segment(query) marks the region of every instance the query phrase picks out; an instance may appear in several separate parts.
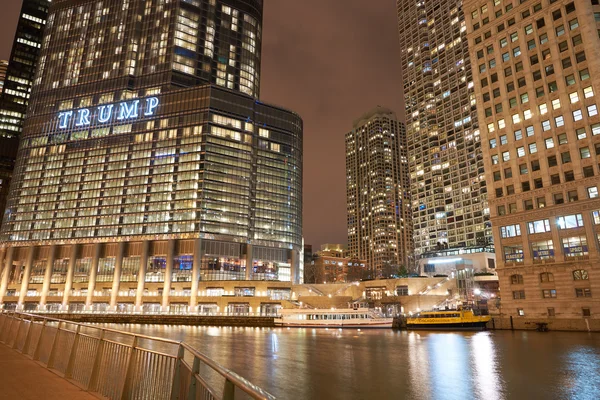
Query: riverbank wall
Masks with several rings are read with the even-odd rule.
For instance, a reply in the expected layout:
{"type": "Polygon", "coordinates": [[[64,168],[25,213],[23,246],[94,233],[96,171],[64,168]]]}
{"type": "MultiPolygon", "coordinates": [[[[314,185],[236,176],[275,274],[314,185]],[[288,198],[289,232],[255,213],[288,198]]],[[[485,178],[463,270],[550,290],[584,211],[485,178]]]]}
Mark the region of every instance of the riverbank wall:
{"type": "Polygon", "coordinates": [[[493,316],[487,327],[491,330],[537,330],[541,324],[546,326],[549,331],[568,331],[591,332],[600,332],[600,319],[586,318],[531,318],[508,316],[493,316]]]}
{"type": "Polygon", "coordinates": [[[125,324],[139,324],[178,325],[201,326],[225,326],[248,327],[275,327],[274,318],[270,317],[238,316],[210,316],[188,315],[152,315],[130,314],[51,314],[52,318],[61,319],[81,323],[102,323],[125,324]]]}

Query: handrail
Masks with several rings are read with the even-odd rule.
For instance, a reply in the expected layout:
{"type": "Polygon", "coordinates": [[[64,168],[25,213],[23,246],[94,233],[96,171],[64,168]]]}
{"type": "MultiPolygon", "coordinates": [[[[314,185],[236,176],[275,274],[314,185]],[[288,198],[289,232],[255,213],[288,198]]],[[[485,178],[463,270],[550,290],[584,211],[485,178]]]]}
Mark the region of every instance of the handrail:
{"type": "Polygon", "coordinates": [[[128,332],[34,314],[2,311],[0,315],[0,341],[41,363],[90,392],[112,399],[140,399],[147,398],[171,400],[203,398],[209,400],[235,400],[236,390],[243,392],[251,398],[259,400],[275,400],[272,395],[184,342],[128,332]],[[215,390],[215,380],[224,381],[222,394],[215,390]],[[156,349],[161,346],[171,346],[175,351],[171,353],[163,349],[156,349]],[[97,336],[90,334],[89,330],[98,331],[97,336]],[[183,357],[193,359],[192,366],[183,357]],[[150,341],[148,346],[143,346],[140,342],[150,341]],[[119,339],[111,338],[110,335],[121,335],[119,339]],[[201,375],[201,364],[206,365],[201,375]]]}

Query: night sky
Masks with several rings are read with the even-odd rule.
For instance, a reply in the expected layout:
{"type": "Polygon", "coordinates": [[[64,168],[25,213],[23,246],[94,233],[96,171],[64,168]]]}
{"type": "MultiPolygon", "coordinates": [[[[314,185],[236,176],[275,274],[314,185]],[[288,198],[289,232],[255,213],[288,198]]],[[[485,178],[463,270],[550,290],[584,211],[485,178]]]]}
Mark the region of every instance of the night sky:
{"type": "MultiPolygon", "coordinates": [[[[346,243],[345,167],[344,134],[351,129],[353,121],[376,105],[387,106],[402,116],[402,91],[395,0],[265,0],[261,97],[263,101],[272,103],[299,113],[304,121],[304,241],[316,247],[323,243],[346,243]]],[[[21,0],[2,0],[2,12],[0,16],[0,60],[9,58],[21,0]]]]}

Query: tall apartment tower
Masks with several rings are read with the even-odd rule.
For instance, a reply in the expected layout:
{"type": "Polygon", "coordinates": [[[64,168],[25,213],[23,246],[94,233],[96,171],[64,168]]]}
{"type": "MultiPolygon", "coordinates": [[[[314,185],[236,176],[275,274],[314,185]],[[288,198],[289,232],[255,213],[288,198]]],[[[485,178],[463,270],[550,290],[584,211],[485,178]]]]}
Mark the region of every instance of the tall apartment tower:
{"type": "Polygon", "coordinates": [[[416,256],[426,265],[433,258],[463,254],[486,253],[493,252],[492,241],[483,159],[466,35],[464,16],[462,10],[462,1],[418,1],[398,0],[397,5],[406,115],[406,122],[416,256]]]}
{"type": "Polygon", "coordinates": [[[50,0],[23,0],[10,58],[5,64],[0,64],[0,75],[4,69],[5,75],[3,85],[0,89],[0,220],[4,214],[8,193],[18,147],[18,143],[26,113],[41,46],[50,0]]]}
{"type": "Polygon", "coordinates": [[[576,318],[579,329],[585,329],[584,317],[600,316],[600,258],[598,249],[600,234],[600,173],[598,155],[600,151],[600,117],[595,94],[600,93],[600,41],[599,37],[600,3],[596,0],[557,1],[553,0],[510,2],[505,0],[483,1],[467,0],[465,6],[469,41],[487,180],[489,184],[492,221],[498,256],[498,269],[502,299],[502,309],[506,314],[538,318],[549,317],[576,318]]]}
{"type": "Polygon", "coordinates": [[[1,234],[5,252],[0,297],[6,308],[69,310],[148,310],[176,308],[194,311],[208,291],[209,282],[254,280],[298,282],[302,236],[302,121],[297,114],[257,101],[263,0],[128,0],[54,0],[51,6],[27,118],[25,123],[1,234]]]}
{"type": "Polygon", "coordinates": [[[8,67],[8,63],[10,63],[6,60],[0,60],[0,93],[2,93],[3,85],[4,87],[4,82],[6,78],[6,74],[8,67]]]}
{"type": "Polygon", "coordinates": [[[404,125],[398,121],[394,112],[382,107],[377,107],[354,122],[352,131],[346,134],[347,221],[348,231],[348,256],[366,260],[375,277],[385,277],[397,273],[399,266],[411,267],[413,246],[409,186],[408,179],[406,139],[404,125]]]}

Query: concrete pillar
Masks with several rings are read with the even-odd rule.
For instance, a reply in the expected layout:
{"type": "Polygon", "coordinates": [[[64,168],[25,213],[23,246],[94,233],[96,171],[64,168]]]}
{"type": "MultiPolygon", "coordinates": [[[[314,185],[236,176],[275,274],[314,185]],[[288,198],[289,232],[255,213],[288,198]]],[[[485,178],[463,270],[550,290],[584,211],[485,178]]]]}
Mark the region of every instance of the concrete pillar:
{"type": "Polygon", "coordinates": [[[3,271],[4,271],[5,266],[4,261],[6,255],[7,249],[8,248],[1,248],[0,251],[0,276],[1,276],[3,271]]]}
{"type": "Polygon", "coordinates": [[[6,293],[9,279],[12,268],[13,261],[14,257],[14,247],[9,247],[6,252],[4,260],[5,267],[4,268],[1,277],[2,275],[0,286],[0,303],[3,303],[3,299],[6,293]]]}
{"type": "Polygon", "coordinates": [[[102,244],[97,242],[94,246],[94,253],[92,263],[90,270],[90,274],[88,286],[88,293],[86,298],[85,309],[87,310],[91,310],[93,300],[96,281],[97,272],[99,263],[99,260],[102,248],[102,244]]]}
{"type": "Polygon", "coordinates": [[[68,269],[64,289],[62,307],[63,311],[67,309],[69,298],[73,283],[74,270],[78,256],[79,248],[79,244],[72,244],[71,247],[71,251],[69,261],[68,269]]]}
{"type": "Polygon", "coordinates": [[[126,245],[126,242],[120,242],[118,246],[118,250],[115,262],[115,267],[111,294],[110,305],[110,310],[116,311],[118,293],[120,286],[120,281],[122,268],[122,264],[126,245]]]}
{"type": "Polygon", "coordinates": [[[164,285],[162,303],[162,311],[165,312],[168,310],[172,276],[175,248],[175,239],[169,239],[167,245],[166,270],[165,269],[164,285]]]}
{"type": "Polygon", "coordinates": [[[33,262],[36,248],[32,245],[29,249],[24,271],[22,279],[21,286],[17,308],[18,310],[22,310],[23,308],[24,301],[28,287],[29,282],[29,278],[33,262]]]}
{"type": "Polygon", "coordinates": [[[40,311],[45,309],[46,301],[48,293],[50,287],[50,283],[53,270],[53,266],[55,258],[56,249],[56,245],[51,245],[49,251],[45,273],[42,289],[41,297],[39,307],[40,311]]]}
{"type": "Polygon", "coordinates": [[[554,251],[554,257],[556,261],[564,261],[564,255],[562,242],[560,238],[558,225],[556,223],[556,218],[550,218],[550,224],[552,236],[554,251]]]}
{"type": "Polygon", "coordinates": [[[145,283],[145,276],[148,260],[149,254],[149,250],[150,242],[146,240],[142,244],[142,250],[140,260],[140,265],[138,273],[138,283],[136,295],[135,308],[136,313],[142,311],[143,298],[143,294],[145,283]]]}
{"type": "Polygon", "coordinates": [[[246,272],[245,277],[246,281],[251,279],[251,274],[253,267],[253,245],[247,243],[246,248],[246,272]]]}
{"type": "Polygon", "coordinates": [[[291,264],[290,268],[291,282],[293,284],[297,284],[298,282],[297,274],[298,266],[297,268],[298,256],[298,251],[297,251],[293,249],[291,251],[291,264]]]}
{"type": "Polygon", "coordinates": [[[586,233],[587,238],[588,252],[590,259],[598,259],[598,245],[597,234],[595,231],[595,226],[591,216],[591,212],[583,212],[582,215],[586,233]]]}
{"type": "Polygon", "coordinates": [[[199,285],[200,275],[200,271],[202,263],[202,256],[203,256],[201,240],[200,238],[194,240],[194,252],[193,261],[192,278],[191,293],[189,307],[189,312],[194,312],[197,306],[197,301],[199,285]]]}

